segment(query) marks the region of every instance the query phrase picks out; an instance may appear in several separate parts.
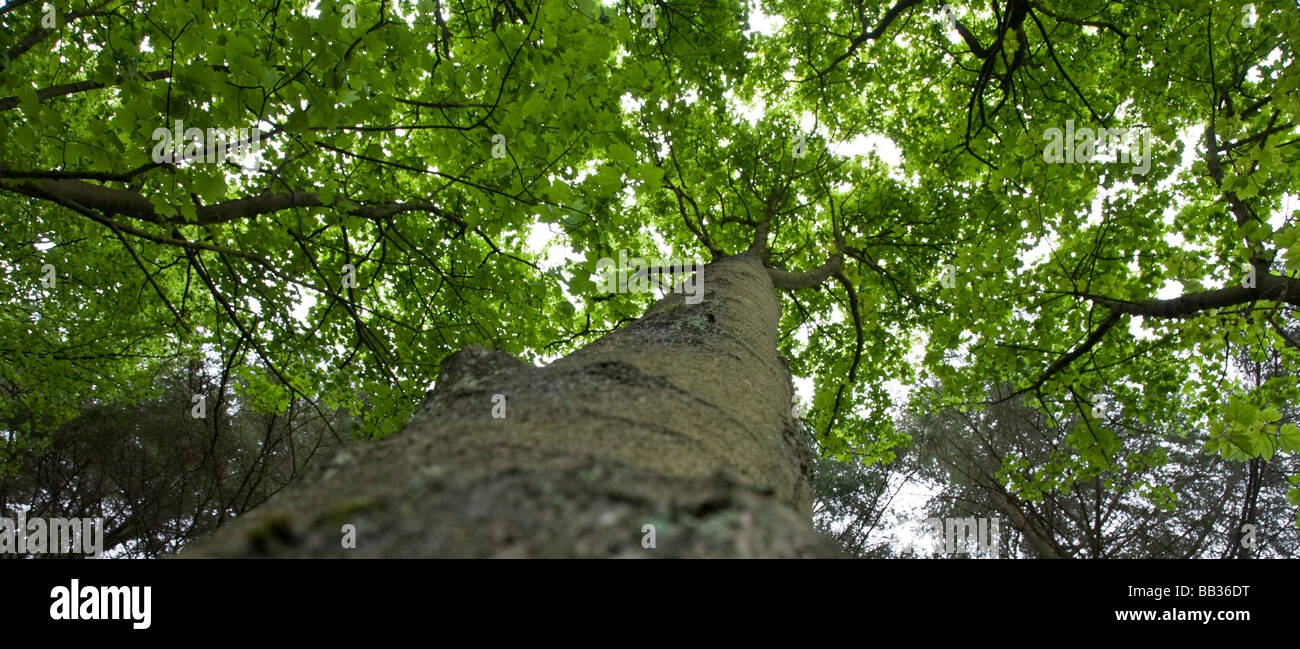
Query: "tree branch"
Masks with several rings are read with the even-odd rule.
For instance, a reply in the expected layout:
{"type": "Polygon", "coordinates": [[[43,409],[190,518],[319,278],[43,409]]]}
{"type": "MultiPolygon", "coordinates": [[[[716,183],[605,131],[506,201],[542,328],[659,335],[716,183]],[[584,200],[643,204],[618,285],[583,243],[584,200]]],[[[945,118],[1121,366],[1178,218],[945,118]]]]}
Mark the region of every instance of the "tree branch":
{"type": "MultiPolygon", "coordinates": [[[[56,85],[37,90],[36,97],[39,102],[54,97],[65,96],[118,84],[124,83],[128,79],[124,77],[116,77],[114,84],[109,84],[91,80],[87,80],[74,83],[56,85]]],[[[0,112],[7,111],[17,107],[20,102],[20,98],[16,96],[0,97],[0,112]]],[[[170,77],[171,73],[166,70],[156,70],[143,75],[144,80],[149,81],[164,79],[170,77]]]]}
{"type": "MultiPolygon", "coordinates": [[[[12,188],[16,192],[36,198],[51,199],[57,197],[106,214],[118,214],[153,223],[182,225],[187,223],[178,217],[165,219],[158,214],[152,202],[136,191],[112,188],[73,179],[47,179],[37,184],[28,183],[12,188]]],[[[329,207],[313,192],[295,191],[241,198],[214,204],[198,206],[195,211],[197,225],[211,225],[254,218],[258,216],[296,207],[329,207]]],[[[416,211],[429,212],[463,225],[463,220],[458,216],[429,201],[397,202],[357,207],[347,212],[369,220],[383,219],[398,213],[416,211]]]]}
{"type": "Polygon", "coordinates": [[[833,61],[827,68],[818,72],[813,76],[800,80],[801,83],[813,79],[820,79],[833,70],[841,63],[854,55],[859,47],[867,41],[879,38],[900,15],[905,10],[920,3],[920,0],[900,0],[894,6],[887,11],[875,28],[867,31],[852,39],[847,50],[833,61]]]}
{"type": "Polygon", "coordinates": [[[999,403],[1013,399],[1028,392],[1036,390],[1046,383],[1051,377],[1064,369],[1099,343],[1105,335],[1121,318],[1122,314],[1113,310],[1106,320],[1081,344],[1073,350],[1060,357],[1041,375],[1032,384],[1013,393],[996,402],[999,403]]]}
{"type": "Polygon", "coordinates": [[[1193,293],[1169,299],[1155,299],[1136,302],[1119,300],[1084,294],[1080,295],[1117,313],[1149,317],[1174,318],[1191,316],[1210,309],[1225,308],[1262,300],[1281,302],[1300,307],[1300,280],[1280,275],[1256,273],[1256,287],[1235,286],[1193,293]]]}
{"type": "Polygon", "coordinates": [[[829,278],[840,272],[843,266],[843,254],[838,251],[828,257],[826,261],[818,268],[804,272],[789,272],[770,268],[766,269],[774,286],[781,290],[794,290],[818,287],[829,278]]]}

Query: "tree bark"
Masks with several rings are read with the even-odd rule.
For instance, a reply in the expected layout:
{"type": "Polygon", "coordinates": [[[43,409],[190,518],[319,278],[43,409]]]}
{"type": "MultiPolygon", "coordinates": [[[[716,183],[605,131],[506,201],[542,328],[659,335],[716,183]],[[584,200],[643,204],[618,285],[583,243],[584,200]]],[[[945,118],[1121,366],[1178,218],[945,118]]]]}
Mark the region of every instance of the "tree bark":
{"type": "Polygon", "coordinates": [[[256,509],[183,551],[181,556],[421,556],[511,557],[834,556],[833,544],[812,530],[809,454],[791,412],[791,380],[776,347],[780,308],[770,277],[755,254],[741,254],[704,266],[702,304],[686,304],[683,294],[670,293],[638,319],[544,368],[533,367],[501,352],[467,347],[444,360],[433,394],[399,433],[381,442],[353,447],[256,509]],[[356,525],[356,549],[342,548],[343,525],[356,525]],[[494,394],[505,396],[505,417],[493,418],[494,394]]]}

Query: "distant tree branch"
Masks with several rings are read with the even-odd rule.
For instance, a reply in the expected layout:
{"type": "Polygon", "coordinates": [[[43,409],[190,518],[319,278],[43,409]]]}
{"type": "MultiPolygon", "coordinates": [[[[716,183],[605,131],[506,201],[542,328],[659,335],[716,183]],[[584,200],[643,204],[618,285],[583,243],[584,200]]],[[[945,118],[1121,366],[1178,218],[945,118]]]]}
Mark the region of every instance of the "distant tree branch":
{"type": "MultiPolygon", "coordinates": [[[[128,79],[124,77],[117,77],[113,84],[106,83],[90,80],[52,86],[37,90],[36,97],[39,102],[53,97],[64,96],[124,83],[128,79]]],[[[21,99],[16,96],[0,97],[0,112],[11,110],[19,105],[21,99]]],[[[145,80],[150,81],[163,79],[171,77],[171,72],[167,70],[157,70],[142,75],[145,80]]]]}
{"type": "Polygon", "coordinates": [[[893,7],[889,9],[876,25],[874,29],[866,30],[864,24],[864,31],[858,36],[852,39],[846,51],[839,56],[826,68],[807,78],[800,80],[801,83],[814,79],[821,79],[836,68],[841,63],[854,55],[860,46],[870,40],[877,39],[882,36],[903,11],[913,6],[920,4],[920,0],[900,0],[893,7]]]}
{"type": "MultiPolygon", "coordinates": [[[[38,25],[22,39],[10,48],[0,60],[0,73],[13,66],[13,62],[32,47],[43,40],[56,30],[49,30],[38,25]]],[[[112,12],[104,12],[98,11],[98,7],[89,7],[79,11],[71,11],[64,14],[58,27],[64,26],[80,18],[92,16],[117,16],[112,12]]],[[[110,3],[103,2],[99,7],[110,3]]],[[[14,6],[10,6],[6,9],[11,10],[14,6]]]]}
{"type": "Polygon", "coordinates": [[[1101,341],[1108,331],[1120,321],[1122,314],[1113,310],[1106,319],[1077,347],[1059,358],[1053,363],[1031,384],[997,401],[999,403],[1013,399],[1021,395],[1038,389],[1043,385],[1054,375],[1063,370],[1080,357],[1087,353],[1101,341]]]}
{"type": "Polygon", "coordinates": [[[1108,22],[1082,20],[1061,15],[1046,8],[1040,3],[1032,3],[1031,6],[1036,11],[1051,17],[1059,22],[1065,23],[1077,26],[1087,26],[1102,29],[1106,29],[1111,31],[1123,38],[1127,38],[1128,34],[1121,30],[1113,24],[1108,22]]]}
{"type": "Polygon", "coordinates": [[[150,162],[125,173],[117,173],[86,171],[28,170],[14,170],[5,168],[3,164],[0,164],[0,178],[27,179],[78,179],[104,181],[128,182],[141,173],[164,165],[150,162]]]}

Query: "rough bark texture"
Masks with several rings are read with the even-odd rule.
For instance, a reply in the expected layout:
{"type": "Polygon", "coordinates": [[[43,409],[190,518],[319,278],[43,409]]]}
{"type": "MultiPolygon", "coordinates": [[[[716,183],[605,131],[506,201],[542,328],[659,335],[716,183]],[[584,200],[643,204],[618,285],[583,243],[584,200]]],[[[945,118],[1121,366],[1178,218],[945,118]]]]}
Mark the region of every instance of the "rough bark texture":
{"type": "Polygon", "coordinates": [[[506,557],[561,556],[831,556],[837,553],[811,526],[810,459],[791,414],[791,381],[776,347],[779,306],[771,281],[755,256],[741,254],[704,267],[704,302],[686,305],[682,294],[669,294],[640,319],[541,369],[502,353],[469,347],[445,360],[434,393],[401,432],[382,442],[352,448],[257,509],[182,552],[182,556],[431,556],[506,557]],[[356,525],[356,549],[342,549],[340,528],[345,523],[356,525]],[[506,395],[506,418],[492,418],[493,394],[506,395]],[[655,525],[655,548],[643,548],[646,524],[655,525]]]}

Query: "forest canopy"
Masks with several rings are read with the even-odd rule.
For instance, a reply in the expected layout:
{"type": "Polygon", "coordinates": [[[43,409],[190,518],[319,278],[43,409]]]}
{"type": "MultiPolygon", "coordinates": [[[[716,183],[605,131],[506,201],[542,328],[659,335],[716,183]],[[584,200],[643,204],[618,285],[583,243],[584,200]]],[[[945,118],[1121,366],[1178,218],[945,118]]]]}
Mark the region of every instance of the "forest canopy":
{"type": "MultiPolygon", "coordinates": [[[[626,255],[705,263],[761,246],[783,303],[778,346],[796,380],[802,422],[820,456],[865,467],[923,453],[927,475],[957,491],[975,485],[1039,519],[1023,540],[1030,553],[1051,554],[1054,498],[1087,489],[1116,498],[1136,521],[1159,512],[1230,510],[1231,527],[1300,522],[1300,384],[1300,211],[1300,75],[1295,48],[1300,12],[1294,2],[976,0],[969,2],[450,0],[356,2],[10,0],[0,5],[0,453],[0,502],[96,511],[104,502],[56,495],[50,470],[33,484],[34,467],[72,466],[95,430],[139,451],[141,466],[206,467],[205,478],[150,487],[219,493],[150,516],[179,536],[172,518],[207,527],[266,498],[320,447],[391,436],[412,416],[448,354],[473,344],[541,363],[582,346],[642,314],[656,295],[604,292],[599,261],[626,255]],[[127,435],[89,424],[126,404],[156,422],[127,435]],[[1196,487],[1227,471],[1247,481],[1224,501],[1196,487]],[[166,443],[169,426],[211,443],[166,443]],[[205,422],[165,423],[189,417],[202,401],[205,422]]],[[[1123,551],[1159,555],[1172,541],[1156,539],[1123,551]]],[[[154,495],[116,505],[137,510],[154,495]]]]}

